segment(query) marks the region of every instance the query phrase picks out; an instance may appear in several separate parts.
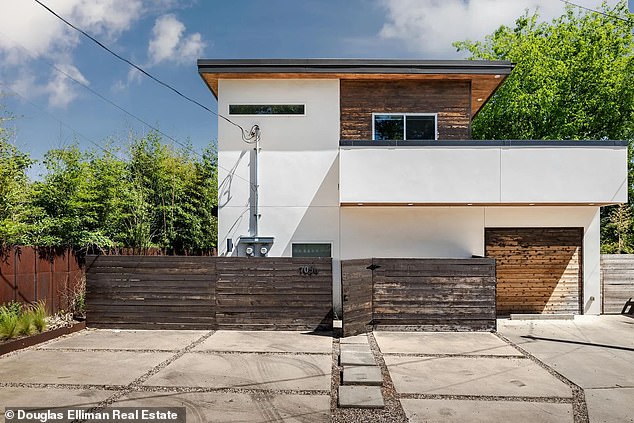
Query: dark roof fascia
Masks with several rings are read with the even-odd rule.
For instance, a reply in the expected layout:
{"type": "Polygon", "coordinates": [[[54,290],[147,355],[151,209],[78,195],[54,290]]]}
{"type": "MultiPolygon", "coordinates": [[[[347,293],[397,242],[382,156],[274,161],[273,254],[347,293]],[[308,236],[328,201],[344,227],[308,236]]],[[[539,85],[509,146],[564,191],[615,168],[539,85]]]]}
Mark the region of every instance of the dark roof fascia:
{"type": "Polygon", "coordinates": [[[197,61],[199,73],[334,73],[367,74],[483,74],[506,75],[510,74],[515,65],[508,61],[447,60],[407,60],[363,59],[200,59],[197,61]]]}
{"type": "Polygon", "coordinates": [[[363,140],[340,140],[340,147],[406,147],[410,146],[415,147],[628,147],[628,141],[618,140],[436,140],[414,141],[401,141],[387,140],[383,141],[363,140]]]}

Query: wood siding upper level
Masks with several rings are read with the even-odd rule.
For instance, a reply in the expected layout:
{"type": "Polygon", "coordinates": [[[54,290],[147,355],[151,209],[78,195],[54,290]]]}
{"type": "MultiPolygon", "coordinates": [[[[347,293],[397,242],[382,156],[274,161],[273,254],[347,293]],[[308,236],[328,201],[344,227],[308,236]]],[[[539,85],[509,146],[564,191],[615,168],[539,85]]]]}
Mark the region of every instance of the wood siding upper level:
{"type": "Polygon", "coordinates": [[[471,138],[470,122],[471,118],[471,82],[463,80],[341,80],[340,84],[341,140],[371,140],[373,136],[372,131],[372,113],[438,113],[438,139],[447,140],[462,140],[471,138]]]}

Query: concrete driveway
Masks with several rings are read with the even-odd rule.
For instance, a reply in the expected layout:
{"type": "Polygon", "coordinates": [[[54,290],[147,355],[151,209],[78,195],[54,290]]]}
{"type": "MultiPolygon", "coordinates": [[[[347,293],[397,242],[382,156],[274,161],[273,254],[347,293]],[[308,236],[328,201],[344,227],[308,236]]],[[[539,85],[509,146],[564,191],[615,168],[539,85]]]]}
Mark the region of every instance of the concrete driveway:
{"type": "Polygon", "coordinates": [[[499,333],[514,343],[521,349],[561,374],[580,387],[585,397],[590,422],[603,422],[607,423],[620,422],[634,422],[634,317],[618,316],[578,316],[572,321],[500,321],[498,325],[499,333]]]}
{"type": "Polygon", "coordinates": [[[332,365],[332,337],[290,332],[124,331],[86,330],[38,347],[25,350],[0,358],[0,402],[1,406],[37,407],[70,406],[83,407],[186,406],[188,422],[271,422],[275,421],[306,422],[329,421],[332,365]]]}
{"type": "Polygon", "coordinates": [[[590,422],[634,422],[634,319],[622,316],[581,317],[571,321],[499,321],[499,333],[442,333],[374,332],[368,339],[384,377],[383,393],[393,409],[348,411],[335,410],[339,369],[336,361],[339,341],[330,337],[298,332],[184,331],[134,331],[86,330],[41,345],[0,357],[0,406],[38,407],[185,406],[188,422],[259,422],[402,421],[406,417],[413,422],[586,422],[589,414],[590,422]]]}

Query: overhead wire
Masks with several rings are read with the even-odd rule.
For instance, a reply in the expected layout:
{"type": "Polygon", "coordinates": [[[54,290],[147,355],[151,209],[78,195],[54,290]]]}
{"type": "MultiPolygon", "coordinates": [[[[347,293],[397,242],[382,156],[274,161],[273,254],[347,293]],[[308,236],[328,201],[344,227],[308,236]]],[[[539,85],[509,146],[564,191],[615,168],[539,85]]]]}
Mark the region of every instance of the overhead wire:
{"type": "Polygon", "coordinates": [[[50,13],[60,20],[68,26],[81,34],[118,59],[124,62],[137,70],[157,83],[173,92],[184,99],[200,107],[214,115],[224,120],[240,129],[243,141],[249,143],[253,143],[257,142],[260,136],[260,131],[258,125],[253,125],[249,131],[245,130],[242,126],[221,114],[213,110],[196,100],[186,95],[179,90],[150,73],[130,60],[122,56],[82,29],[76,26],[50,8],[40,0],[33,0],[50,13]]]}
{"type": "MultiPolygon", "coordinates": [[[[97,97],[156,132],[182,147],[188,151],[202,158],[202,154],[188,145],[171,136],[153,125],[147,122],[90,87],[86,84],[74,77],[46,59],[39,58],[54,70],[75,83],[84,88],[97,97]]],[[[113,153],[102,146],[95,141],[77,131],[71,126],[40,107],[7,85],[0,82],[0,84],[10,91],[22,98],[34,107],[52,117],[60,123],[84,138],[103,151],[109,154],[113,155],[113,153]]],[[[22,44],[0,31],[0,34],[21,48],[34,59],[36,58],[31,51],[22,44]]],[[[255,190],[255,184],[240,175],[232,175],[247,182],[250,186],[251,190],[255,190]]],[[[217,167],[233,174],[232,171],[216,163],[217,167]]]]}
{"type": "Polygon", "coordinates": [[[568,0],[559,0],[563,3],[588,11],[592,12],[611,18],[619,20],[626,22],[631,22],[631,20],[615,15],[613,15],[594,9],[574,3],[568,0]]]}

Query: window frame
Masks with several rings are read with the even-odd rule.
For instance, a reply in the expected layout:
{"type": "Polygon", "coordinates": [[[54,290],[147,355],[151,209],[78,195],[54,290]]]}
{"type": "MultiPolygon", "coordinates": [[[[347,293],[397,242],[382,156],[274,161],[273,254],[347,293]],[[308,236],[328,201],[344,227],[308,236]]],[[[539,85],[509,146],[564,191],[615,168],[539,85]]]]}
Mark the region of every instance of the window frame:
{"type": "Polygon", "coordinates": [[[291,242],[291,257],[304,258],[333,258],[333,242],[331,241],[306,241],[304,242],[291,242]],[[296,245],[305,245],[307,244],[311,244],[328,245],[330,248],[330,256],[309,256],[311,257],[303,256],[294,256],[293,253],[293,247],[296,245]]]}
{"type": "Polygon", "coordinates": [[[259,102],[255,103],[253,102],[236,102],[232,103],[227,103],[227,116],[246,117],[262,116],[295,117],[303,117],[308,115],[307,110],[307,103],[274,102],[265,102],[267,103],[259,102]],[[231,106],[285,106],[283,105],[292,106],[303,106],[303,113],[299,114],[235,114],[231,113],[231,106]]]}
{"type": "Polygon", "coordinates": [[[434,136],[433,140],[438,140],[438,113],[416,113],[394,112],[372,112],[372,141],[389,141],[387,140],[376,140],[375,123],[376,116],[403,116],[403,139],[397,141],[404,141],[402,142],[413,141],[426,141],[431,139],[418,140],[406,139],[405,137],[407,133],[407,116],[434,116],[434,136]]]}

